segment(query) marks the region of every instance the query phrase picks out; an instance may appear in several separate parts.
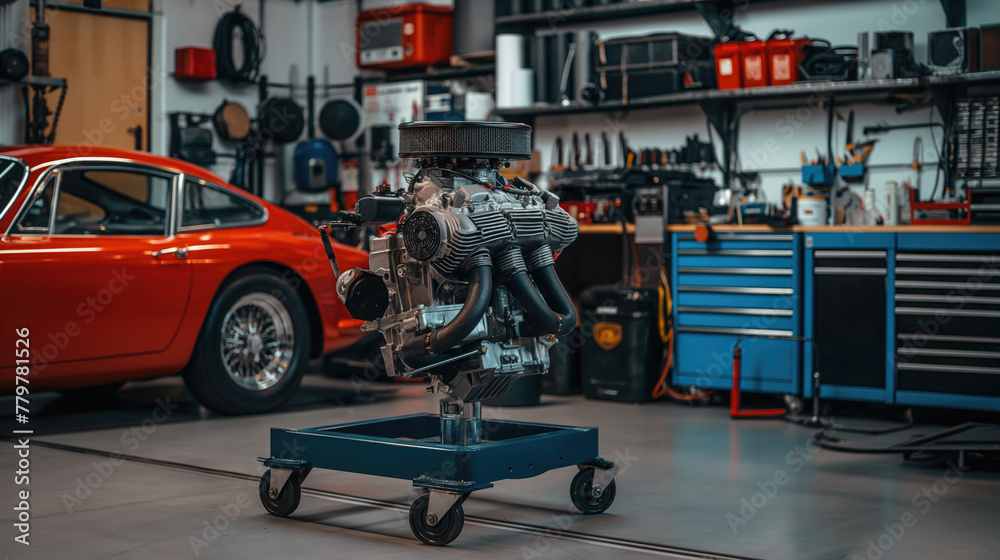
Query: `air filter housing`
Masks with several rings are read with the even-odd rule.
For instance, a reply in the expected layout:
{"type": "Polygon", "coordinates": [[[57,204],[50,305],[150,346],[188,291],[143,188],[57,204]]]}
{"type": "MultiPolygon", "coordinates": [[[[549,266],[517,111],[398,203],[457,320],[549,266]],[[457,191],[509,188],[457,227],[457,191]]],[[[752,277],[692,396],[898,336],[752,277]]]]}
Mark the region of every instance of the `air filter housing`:
{"type": "Polygon", "coordinates": [[[531,127],[525,124],[484,122],[414,122],[399,124],[399,157],[412,159],[446,157],[463,158],[481,158],[511,160],[526,160],[531,158],[531,127]]]}

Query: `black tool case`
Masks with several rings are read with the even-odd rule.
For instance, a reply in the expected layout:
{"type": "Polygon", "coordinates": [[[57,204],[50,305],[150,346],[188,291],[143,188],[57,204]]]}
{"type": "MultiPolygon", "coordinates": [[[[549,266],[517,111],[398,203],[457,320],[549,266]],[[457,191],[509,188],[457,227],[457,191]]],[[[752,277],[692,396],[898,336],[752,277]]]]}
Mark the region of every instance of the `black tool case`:
{"type": "Polygon", "coordinates": [[[581,333],[586,337],[581,357],[584,395],[588,398],[632,402],[644,402],[652,400],[652,393],[660,372],[663,349],[657,322],[659,301],[657,289],[600,287],[586,291],[581,298],[582,318],[581,333]]]}
{"type": "Polygon", "coordinates": [[[595,81],[605,94],[607,100],[623,100],[626,104],[629,100],[681,91],[685,66],[690,61],[711,60],[712,39],[675,33],[664,33],[637,37],[629,37],[605,40],[596,42],[594,61],[595,69],[595,81]]]}

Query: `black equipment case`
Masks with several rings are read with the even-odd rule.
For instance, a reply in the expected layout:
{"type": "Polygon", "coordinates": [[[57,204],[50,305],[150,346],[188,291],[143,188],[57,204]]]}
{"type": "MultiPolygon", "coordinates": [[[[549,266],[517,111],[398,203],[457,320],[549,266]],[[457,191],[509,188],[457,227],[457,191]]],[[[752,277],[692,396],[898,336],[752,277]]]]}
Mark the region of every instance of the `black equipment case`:
{"type": "Polygon", "coordinates": [[[661,341],[657,322],[659,301],[656,289],[601,287],[586,291],[581,298],[582,318],[581,333],[586,337],[581,357],[584,395],[588,398],[632,402],[644,402],[652,400],[652,393],[660,372],[663,345],[661,341]]]}
{"type": "Polygon", "coordinates": [[[681,91],[685,68],[689,62],[711,60],[712,39],[675,33],[666,33],[639,37],[629,37],[598,41],[595,46],[596,52],[592,59],[595,63],[596,83],[605,93],[605,98],[609,100],[620,100],[627,104],[629,100],[681,91]]]}

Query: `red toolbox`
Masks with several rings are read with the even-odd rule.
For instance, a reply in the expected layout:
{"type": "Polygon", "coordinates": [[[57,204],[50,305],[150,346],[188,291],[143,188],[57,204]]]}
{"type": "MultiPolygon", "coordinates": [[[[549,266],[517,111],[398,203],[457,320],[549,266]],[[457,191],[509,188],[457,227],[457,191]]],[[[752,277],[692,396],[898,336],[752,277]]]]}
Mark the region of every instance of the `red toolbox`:
{"type": "Polygon", "coordinates": [[[717,85],[718,89],[722,90],[727,89],[738,89],[742,87],[740,50],[739,43],[734,41],[729,41],[716,44],[713,49],[713,55],[715,62],[717,85]]]}
{"type": "Polygon", "coordinates": [[[449,7],[417,3],[399,5],[364,11],[358,15],[356,33],[357,66],[363,68],[399,68],[429,65],[448,61],[453,53],[453,10],[449,7]]]}
{"type": "Polygon", "coordinates": [[[754,38],[754,40],[739,42],[740,54],[742,62],[742,80],[744,88],[760,87],[769,85],[769,75],[767,49],[767,42],[754,38]]]}
{"type": "Polygon", "coordinates": [[[812,40],[807,38],[792,39],[793,32],[789,30],[775,30],[766,42],[770,84],[775,86],[790,84],[799,81],[799,66],[803,58],[804,48],[812,44],[812,40]]]}
{"type": "Polygon", "coordinates": [[[175,50],[175,77],[179,80],[202,81],[212,80],[216,78],[215,54],[213,49],[200,47],[182,47],[175,50]]]}

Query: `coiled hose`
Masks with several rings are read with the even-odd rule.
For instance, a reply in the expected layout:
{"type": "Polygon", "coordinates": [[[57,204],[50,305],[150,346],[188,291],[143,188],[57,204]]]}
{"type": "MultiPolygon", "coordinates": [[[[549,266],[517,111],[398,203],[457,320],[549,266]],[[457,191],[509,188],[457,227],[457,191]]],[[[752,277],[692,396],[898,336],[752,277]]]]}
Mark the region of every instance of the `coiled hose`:
{"type": "Polygon", "coordinates": [[[260,65],[263,59],[265,46],[263,34],[254,22],[241,12],[238,5],[236,9],[223,15],[216,26],[213,42],[213,47],[216,57],[216,68],[218,77],[226,79],[236,84],[247,84],[256,81],[259,74],[260,65]],[[243,54],[240,66],[236,68],[233,48],[234,34],[237,29],[240,33],[243,54]]]}

